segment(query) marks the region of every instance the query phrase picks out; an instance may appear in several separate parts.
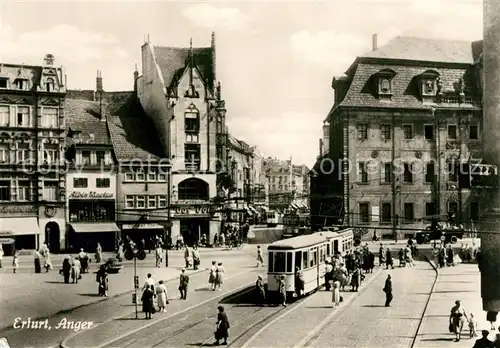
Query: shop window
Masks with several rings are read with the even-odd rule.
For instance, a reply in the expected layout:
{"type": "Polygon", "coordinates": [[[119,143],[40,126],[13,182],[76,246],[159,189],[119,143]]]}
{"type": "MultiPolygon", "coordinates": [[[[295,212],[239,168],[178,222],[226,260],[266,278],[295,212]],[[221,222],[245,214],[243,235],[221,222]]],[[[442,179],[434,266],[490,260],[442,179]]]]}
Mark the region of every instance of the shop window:
{"type": "Polygon", "coordinates": [[[110,186],[110,179],[108,178],[96,178],[96,188],[109,188],[110,186]]]}
{"type": "MultiPolygon", "coordinates": [[[[69,204],[70,222],[90,222],[111,221],[115,221],[115,200],[70,200],[69,204]]],[[[126,196],[127,200],[130,196],[126,196]]]]}
{"type": "Polygon", "coordinates": [[[470,205],[470,219],[475,222],[479,221],[479,215],[480,217],[479,208],[479,203],[477,202],[471,202],[470,205]]]}
{"type": "Polygon", "coordinates": [[[0,201],[9,201],[11,200],[10,187],[10,181],[0,181],[0,201]]]}

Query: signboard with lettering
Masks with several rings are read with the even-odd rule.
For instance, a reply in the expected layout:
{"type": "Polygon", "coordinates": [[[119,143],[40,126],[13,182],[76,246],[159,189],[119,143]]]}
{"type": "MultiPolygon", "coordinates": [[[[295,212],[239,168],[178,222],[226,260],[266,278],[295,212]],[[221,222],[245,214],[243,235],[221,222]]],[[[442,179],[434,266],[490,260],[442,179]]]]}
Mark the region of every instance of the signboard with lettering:
{"type": "Polygon", "coordinates": [[[192,205],[188,206],[174,206],[171,210],[172,216],[179,217],[192,217],[196,216],[201,217],[210,217],[214,210],[214,206],[210,205],[192,205]]]}
{"type": "Polygon", "coordinates": [[[37,212],[37,207],[33,205],[0,205],[0,215],[24,214],[36,214],[37,212]]]}
{"type": "Polygon", "coordinates": [[[111,192],[94,192],[96,191],[84,192],[74,191],[69,195],[69,199],[113,199],[115,195],[111,192]]]}

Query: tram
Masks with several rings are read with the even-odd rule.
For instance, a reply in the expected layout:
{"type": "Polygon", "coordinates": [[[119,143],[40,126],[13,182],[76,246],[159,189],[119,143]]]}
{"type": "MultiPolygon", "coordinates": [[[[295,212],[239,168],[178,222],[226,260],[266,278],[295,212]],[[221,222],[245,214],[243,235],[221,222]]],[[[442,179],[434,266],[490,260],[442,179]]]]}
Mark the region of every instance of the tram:
{"type": "Polygon", "coordinates": [[[310,233],[310,224],[309,222],[310,218],[309,213],[288,213],[283,216],[283,239],[305,234],[310,233]]]}
{"type": "Polygon", "coordinates": [[[268,272],[267,276],[268,290],[272,296],[275,296],[278,290],[278,278],[284,276],[285,280],[287,296],[295,296],[295,269],[298,268],[302,273],[304,281],[304,294],[308,294],[320,288],[324,283],[325,261],[332,256],[336,249],[346,251],[353,247],[353,233],[351,229],[334,232],[327,231],[304,235],[277,241],[268,246],[268,272]]]}
{"type": "Polygon", "coordinates": [[[266,213],[266,223],[268,227],[276,227],[277,225],[282,223],[282,216],[276,211],[269,211],[267,212],[266,213]]]}

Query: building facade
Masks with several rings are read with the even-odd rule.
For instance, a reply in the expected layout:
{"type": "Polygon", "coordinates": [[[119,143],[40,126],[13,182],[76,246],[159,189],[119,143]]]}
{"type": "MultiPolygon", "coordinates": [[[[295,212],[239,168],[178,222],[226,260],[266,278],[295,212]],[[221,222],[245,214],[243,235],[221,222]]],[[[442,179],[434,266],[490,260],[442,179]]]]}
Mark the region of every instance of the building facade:
{"type": "Polygon", "coordinates": [[[364,233],[371,233],[376,229],[381,233],[401,238],[429,225],[429,220],[453,212],[461,223],[476,221],[479,215],[479,196],[460,183],[464,174],[460,167],[481,160],[482,115],[480,82],[475,60],[481,51],[477,43],[399,37],[380,48],[374,46],[372,51],[356,59],[344,76],[333,79],[332,87],[335,91],[335,103],[326,120],[329,124],[328,145],[318,159],[314,170],[311,200],[315,210],[310,214],[324,218],[313,220],[313,224],[320,225],[324,219],[359,227],[364,233]]]}
{"type": "Polygon", "coordinates": [[[98,241],[105,251],[115,250],[115,242],[120,233],[120,229],[116,226],[117,184],[116,186],[117,169],[115,165],[113,149],[108,128],[107,111],[105,95],[102,89],[102,77],[98,76],[97,81],[97,91],[68,91],[66,102],[67,117],[67,125],[66,156],[71,162],[66,178],[67,200],[67,234],[68,244],[71,250],[78,250],[82,248],[89,251],[95,250],[98,241]]]}
{"type": "Polygon", "coordinates": [[[31,66],[15,64],[0,64],[0,221],[1,242],[8,253],[14,249],[34,249],[46,242],[52,251],[64,249],[65,243],[65,165],[64,160],[65,106],[66,86],[63,68],[54,66],[54,57],[50,53],[44,57],[42,66],[31,66]]]}
{"type": "Polygon", "coordinates": [[[146,114],[153,122],[158,132],[163,150],[172,163],[172,189],[171,193],[172,235],[182,235],[186,244],[195,244],[204,234],[211,242],[214,235],[220,231],[220,217],[217,213],[217,169],[227,165],[217,159],[217,132],[225,132],[225,116],[221,114],[221,109],[225,113],[224,103],[221,99],[220,84],[216,85],[216,65],[215,36],[213,33],[210,47],[193,47],[179,48],[154,46],[148,42],[142,46],[142,75],[137,81],[139,100],[146,114]]]}

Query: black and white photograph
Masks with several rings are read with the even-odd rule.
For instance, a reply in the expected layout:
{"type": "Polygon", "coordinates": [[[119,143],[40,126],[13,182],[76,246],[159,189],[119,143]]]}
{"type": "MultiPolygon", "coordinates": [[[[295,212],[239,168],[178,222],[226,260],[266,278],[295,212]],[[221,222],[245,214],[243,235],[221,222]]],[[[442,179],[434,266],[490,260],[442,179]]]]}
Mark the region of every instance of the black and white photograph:
{"type": "Polygon", "coordinates": [[[0,348],[169,348],[229,346],[241,348],[500,348],[500,174],[500,1],[496,0],[280,0],[258,1],[0,0],[0,348]]]}

